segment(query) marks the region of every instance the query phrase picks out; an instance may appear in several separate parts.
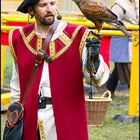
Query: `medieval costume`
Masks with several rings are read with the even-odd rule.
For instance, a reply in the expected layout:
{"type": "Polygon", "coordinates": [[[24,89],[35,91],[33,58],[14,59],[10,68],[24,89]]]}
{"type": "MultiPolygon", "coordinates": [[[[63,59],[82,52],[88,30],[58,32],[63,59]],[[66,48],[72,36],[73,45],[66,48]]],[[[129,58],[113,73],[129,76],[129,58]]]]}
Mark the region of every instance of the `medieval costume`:
{"type": "MultiPolygon", "coordinates": [[[[86,113],[85,102],[85,97],[83,85],[83,79],[84,75],[88,75],[87,72],[83,72],[85,63],[86,55],[85,41],[90,31],[84,27],[67,23],[63,21],[61,21],[56,30],[52,38],[48,48],[47,53],[52,59],[52,61],[48,63],[45,61],[41,64],[39,70],[33,83],[32,87],[29,92],[24,106],[25,108],[24,133],[24,140],[36,140],[38,128],[39,128],[40,136],[41,139],[50,140],[88,140],[88,134],[86,113]],[[38,95],[52,98],[52,104],[46,104],[46,108],[42,109],[38,109],[38,95]]],[[[33,68],[37,50],[41,48],[44,40],[37,31],[36,24],[31,24],[24,27],[10,32],[9,37],[9,42],[12,55],[14,59],[13,66],[13,72],[11,82],[10,84],[11,88],[11,100],[14,101],[19,98],[22,102],[24,91],[26,88],[28,82],[33,68]]],[[[103,85],[109,76],[109,70],[101,55],[100,56],[100,64],[97,73],[93,75],[96,85],[103,85]]]]}

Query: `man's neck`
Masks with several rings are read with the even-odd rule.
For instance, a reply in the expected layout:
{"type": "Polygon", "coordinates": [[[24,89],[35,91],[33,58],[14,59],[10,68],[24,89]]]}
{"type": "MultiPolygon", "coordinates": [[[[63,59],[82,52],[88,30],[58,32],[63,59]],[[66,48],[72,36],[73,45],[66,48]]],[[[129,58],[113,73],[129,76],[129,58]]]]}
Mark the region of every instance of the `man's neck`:
{"type": "Polygon", "coordinates": [[[35,32],[36,34],[41,36],[42,38],[46,38],[46,37],[51,26],[50,24],[50,26],[44,25],[40,25],[36,23],[35,26],[35,32]]]}

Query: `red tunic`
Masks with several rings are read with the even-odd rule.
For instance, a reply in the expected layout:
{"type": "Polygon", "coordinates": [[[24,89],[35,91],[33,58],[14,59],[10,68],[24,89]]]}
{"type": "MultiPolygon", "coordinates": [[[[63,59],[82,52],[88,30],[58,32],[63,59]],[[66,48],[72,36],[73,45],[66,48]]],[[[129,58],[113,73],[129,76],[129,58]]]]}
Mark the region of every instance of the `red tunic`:
{"type": "MultiPolygon", "coordinates": [[[[64,30],[63,33],[69,38],[71,42],[66,50],[61,53],[60,54],[61,50],[67,46],[59,37],[55,40],[56,54],[60,53],[56,58],[54,57],[53,61],[49,63],[49,67],[50,83],[52,99],[56,129],[57,133],[57,140],[88,140],[87,120],[86,116],[85,99],[84,91],[83,87],[82,70],[80,54],[79,48],[82,43],[81,40],[85,40],[87,35],[86,28],[71,24],[68,24],[64,30]],[[83,34],[85,36],[82,38],[83,34]]],[[[22,102],[24,91],[30,78],[30,75],[34,66],[36,56],[30,48],[26,46],[31,45],[34,50],[37,42],[37,37],[35,34],[29,43],[23,41],[34,29],[34,24],[33,24],[23,27],[24,36],[18,29],[13,31],[11,50],[17,60],[19,75],[21,95],[20,99],[22,102]]],[[[42,63],[37,74],[32,87],[29,93],[25,103],[25,109],[24,132],[24,140],[37,140],[37,127],[38,93],[41,76],[42,73],[43,63],[42,63]]],[[[50,50],[47,50],[48,55],[50,50]]]]}

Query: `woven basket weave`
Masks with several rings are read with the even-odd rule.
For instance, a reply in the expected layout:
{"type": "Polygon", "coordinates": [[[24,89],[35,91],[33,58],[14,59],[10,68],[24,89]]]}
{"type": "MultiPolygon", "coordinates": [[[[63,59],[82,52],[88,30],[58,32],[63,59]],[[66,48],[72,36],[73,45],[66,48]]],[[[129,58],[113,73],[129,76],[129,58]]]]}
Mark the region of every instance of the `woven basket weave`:
{"type": "Polygon", "coordinates": [[[105,91],[101,97],[93,97],[93,99],[90,99],[86,97],[85,102],[86,100],[86,109],[88,120],[88,125],[97,126],[102,126],[104,122],[105,116],[108,106],[110,102],[111,100],[112,102],[111,95],[110,91],[106,90],[108,91],[105,91]]]}

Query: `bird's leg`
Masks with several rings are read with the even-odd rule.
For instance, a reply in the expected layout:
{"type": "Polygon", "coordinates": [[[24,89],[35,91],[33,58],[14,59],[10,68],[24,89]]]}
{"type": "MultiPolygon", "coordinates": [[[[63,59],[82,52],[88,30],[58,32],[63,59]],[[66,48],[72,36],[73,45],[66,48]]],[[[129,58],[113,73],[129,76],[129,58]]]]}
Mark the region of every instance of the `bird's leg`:
{"type": "Polygon", "coordinates": [[[102,37],[100,33],[99,32],[98,30],[98,34],[94,32],[92,32],[92,35],[96,37],[100,40],[102,39],[102,37]]]}
{"type": "Polygon", "coordinates": [[[99,30],[97,35],[99,40],[103,39],[102,38],[102,35],[101,34],[99,30]]]}

